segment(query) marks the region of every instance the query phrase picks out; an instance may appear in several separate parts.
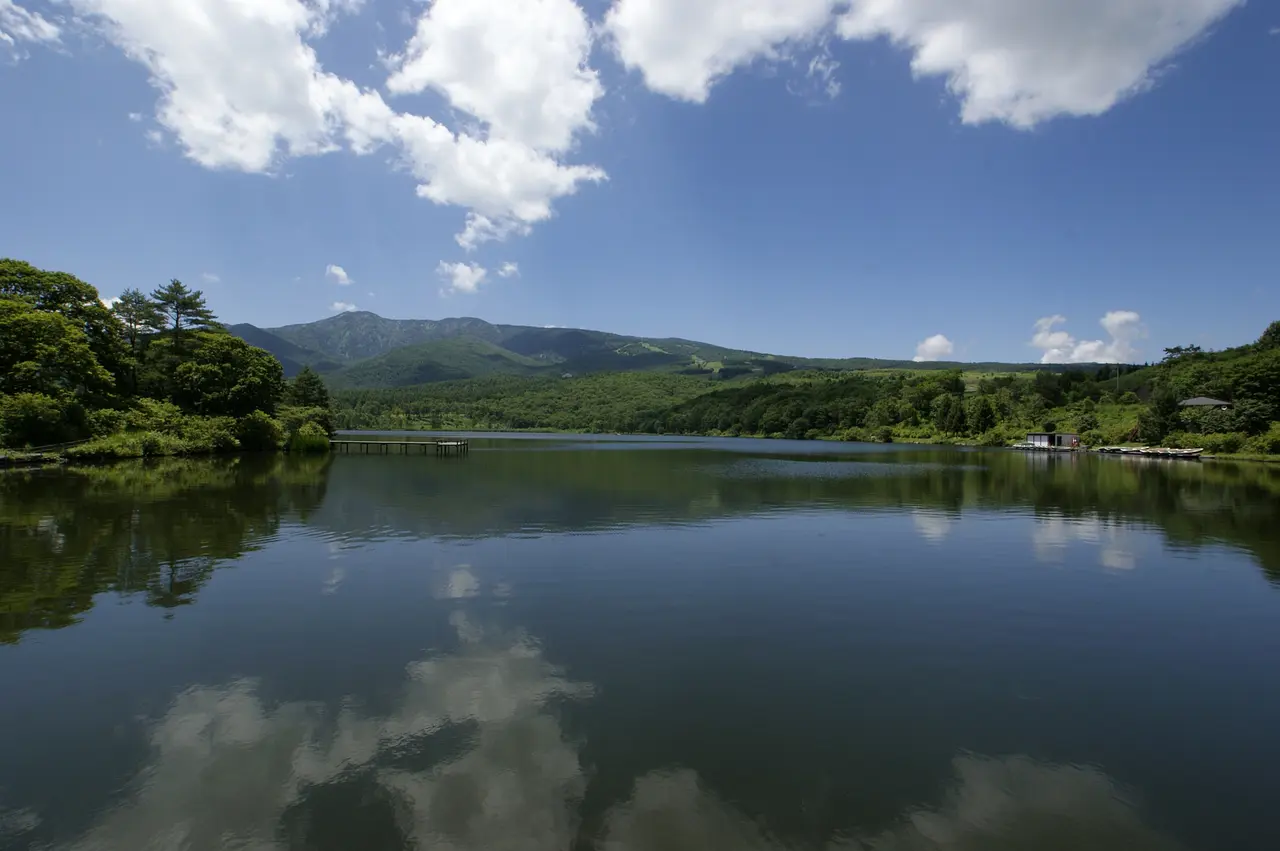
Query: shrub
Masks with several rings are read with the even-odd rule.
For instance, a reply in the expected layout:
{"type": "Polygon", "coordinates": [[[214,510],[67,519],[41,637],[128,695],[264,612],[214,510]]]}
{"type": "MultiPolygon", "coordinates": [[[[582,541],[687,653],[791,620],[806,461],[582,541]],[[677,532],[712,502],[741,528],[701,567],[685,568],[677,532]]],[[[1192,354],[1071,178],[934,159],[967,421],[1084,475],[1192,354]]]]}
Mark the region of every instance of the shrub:
{"type": "Polygon", "coordinates": [[[1177,432],[1169,435],[1163,440],[1163,445],[1169,448],[1201,448],[1212,454],[1232,454],[1240,452],[1247,440],[1247,436],[1241,433],[1198,434],[1182,432],[1177,432]]]}
{"type": "Polygon", "coordinates": [[[239,441],[241,448],[247,451],[270,451],[279,449],[283,441],[283,431],[278,423],[262,411],[256,411],[239,419],[236,424],[236,437],[239,441]]]}
{"type": "Polygon", "coordinates": [[[277,410],[276,418],[284,431],[288,440],[306,424],[314,424],[327,436],[331,436],[335,431],[332,411],[327,408],[286,406],[277,410]]]}
{"type": "Polygon", "coordinates": [[[124,412],[112,409],[102,409],[91,411],[87,416],[87,426],[91,437],[101,437],[117,433],[123,430],[126,417],[124,412]]]}
{"type": "Polygon", "coordinates": [[[176,435],[180,434],[184,424],[185,416],[179,408],[171,403],[147,398],[136,399],[134,406],[124,415],[124,426],[126,430],[137,432],[161,432],[176,435]]]}
{"type": "Polygon", "coordinates": [[[1088,447],[1093,447],[1110,445],[1106,439],[1105,435],[1100,430],[1094,429],[1085,432],[1081,434],[1081,444],[1088,447]]]}
{"type": "Polygon", "coordinates": [[[292,434],[288,442],[290,452],[301,453],[327,452],[330,448],[329,437],[322,428],[314,423],[307,423],[292,434]]]}
{"type": "Polygon", "coordinates": [[[65,453],[68,458],[74,460],[143,458],[142,436],[138,434],[116,434],[94,439],[78,446],[69,448],[65,453]]]}
{"type": "Polygon", "coordinates": [[[83,435],[86,430],[84,412],[77,403],[64,401],[40,393],[20,393],[0,397],[0,440],[7,447],[39,446],[72,441],[83,435]]]}
{"type": "Polygon", "coordinates": [[[977,440],[977,445],[984,447],[1002,447],[1006,446],[1008,442],[1000,430],[996,429],[992,429],[979,436],[977,440]]]}
{"type": "Polygon", "coordinates": [[[182,438],[188,444],[187,451],[192,454],[210,454],[235,451],[241,447],[236,435],[237,422],[231,417],[187,417],[182,424],[182,438]]]}
{"type": "Polygon", "coordinates": [[[1252,438],[1246,443],[1245,450],[1250,453],[1261,454],[1280,454],[1280,423],[1272,423],[1268,431],[1252,438]]]}

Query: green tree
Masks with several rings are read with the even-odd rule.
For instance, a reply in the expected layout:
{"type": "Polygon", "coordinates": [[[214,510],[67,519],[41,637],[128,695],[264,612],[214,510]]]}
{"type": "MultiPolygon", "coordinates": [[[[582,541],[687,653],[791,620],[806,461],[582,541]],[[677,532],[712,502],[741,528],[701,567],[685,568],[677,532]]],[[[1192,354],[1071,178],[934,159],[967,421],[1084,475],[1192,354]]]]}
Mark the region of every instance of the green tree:
{"type": "Polygon", "coordinates": [[[138,289],[130,289],[123,292],[111,309],[123,326],[124,337],[135,357],[139,356],[141,344],[147,335],[157,332],[165,325],[157,305],[138,289]]]}
{"type": "Polygon", "coordinates": [[[289,404],[300,407],[329,408],[331,403],[330,394],[322,378],[309,366],[304,366],[303,370],[289,383],[286,398],[289,404]]]}
{"type": "Polygon", "coordinates": [[[142,347],[147,335],[157,332],[162,326],[163,321],[157,306],[138,289],[130,289],[123,292],[118,300],[111,308],[112,312],[119,320],[123,328],[124,338],[131,354],[131,360],[129,366],[129,392],[136,394],[138,389],[138,366],[142,356],[142,347]]]}
{"type": "Polygon", "coordinates": [[[273,413],[283,394],[285,385],[281,363],[266,351],[250,346],[241,339],[222,332],[197,332],[195,345],[189,358],[179,365],[175,373],[174,401],[189,411],[203,415],[241,417],[255,411],[273,413]]]}
{"type": "Polygon", "coordinates": [[[1270,324],[1258,340],[1256,344],[1258,348],[1263,350],[1280,349],[1280,320],[1270,324]]]}
{"type": "Polygon", "coordinates": [[[194,330],[206,327],[215,323],[215,318],[212,312],[207,306],[202,292],[198,290],[189,290],[179,279],[174,279],[166,286],[158,289],[152,293],[151,297],[163,321],[164,327],[173,332],[176,337],[186,330],[194,330]]]}
{"type": "Polygon", "coordinates": [[[65,315],[38,309],[26,298],[0,297],[0,394],[37,393],[52,397],[69,396],[81,397],[109,392],[113,384],[113,378],[96,359],[82,329],[65,315]]]}
{"type": "Polygon", "coordinates": [[[969,428],[972,433],[982,434],[995,427],[997,420],[996,413],[989,399],[981,395],[970,402],[967,418],[969,428]]]}
{"type": "Polygon", "coordinates": [[[931,410],[933,421],[938,430],[945,434],[960,434],[964,432],[966,426],[964,406],[960,398],[954,395],[948,394],[937,397],[932,403],[931,410]]]}
{"type": "Polygon", "coordinates": [[[43,270],[19,260],[1,258],[0,263],[0,295],[27,299],[37,310],[62,316],[81,330],[97,362],[113,376],[124,375],[127,356],[118,320],[101,300],[98,292],[94,287],[70,274],[43,270]]]}
{"type": "Polygon", "coordinates": [[[1158,443],[1178,427],[1180,416],[1180,409],[1177,397],[1171,388],[1166,384],[1160,384],[1155,388],[1149,407],[1140,415],[1138,424],[1139,438],[1149,443],[1158,443]]]}

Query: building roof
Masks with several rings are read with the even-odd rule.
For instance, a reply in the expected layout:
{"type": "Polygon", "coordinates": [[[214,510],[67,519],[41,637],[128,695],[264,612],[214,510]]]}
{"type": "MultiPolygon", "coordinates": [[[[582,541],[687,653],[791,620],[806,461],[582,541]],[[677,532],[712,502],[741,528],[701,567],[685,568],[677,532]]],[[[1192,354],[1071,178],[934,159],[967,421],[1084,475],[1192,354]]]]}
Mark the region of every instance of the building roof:
{"type": "Polygon", "coordinates": [[[1194,397],[1181,402],[1179,406],[1188,407],[1219,407],[1230,406],[1230,402],[1206,397],[1194,397]]]}

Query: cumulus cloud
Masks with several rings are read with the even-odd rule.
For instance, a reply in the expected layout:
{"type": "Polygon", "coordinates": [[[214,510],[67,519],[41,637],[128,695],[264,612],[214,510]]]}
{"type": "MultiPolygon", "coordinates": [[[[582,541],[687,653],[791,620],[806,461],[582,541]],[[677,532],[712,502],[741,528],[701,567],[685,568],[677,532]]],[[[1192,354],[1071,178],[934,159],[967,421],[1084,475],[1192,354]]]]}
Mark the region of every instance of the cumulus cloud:
{"type": "Polygon", "coordinates": [[[331,264],[326,267],[325,274],[329,279],[342,286],[347,286],[354,283],[345,269],[341,266],[331,264]]]}
{"type": "Polygon", "coordinates": [[[19,43],[55,43],[60,40],[61,28],[38,13],[18,5],[12,0],[0,0],[0,57],[9,56],[17,60],[23,56],[18,47],[19,43]]]}
{"type": "Polygon", "coordinates": [[[445,96],[455,106],[486,124],[491,137],[510,139],[540,151],[562,152],[570,147],[579,131],[593,129],[592,107],[604,91],[596,72],[587,65],[593,38],[585,13],[573,0],[530,0],[514,4],[507,0],[437,0],[425,9],[404,52],[391,59],[393,71],[387,83],[389,91],[399,94],[434,90],[445,96]]]}
{"type": "Polygon", "coordinates": [[[102,304],[109,309],[113,308],[117,304],[121,302],[120,297],[111,297],[109,298],[101,298],[99,299],[102,304]]]}
{"type": "Polygon", "coordinates": [[[397,150],[407,171],[419,180],[418,195],[437,204],[459,206],[492,224],[467,236],[473,242],[524,232],[552,215],[554,201],[606,176],[598,167],[561,162],[577,131],[591,129],[590,106],[602,90],[585,58],[590,39],[583,14],[571,0],[548,0],[522,5],[518,22],[497,0],[439,0],[425,8],[416,33],[395,61],[392,88],[403,93],[430,87],[444,95],[464,129],[456,132],[434,118],[393,110],[380,94],[322,69],[310,41],[323,35],[336,15],[359,5],[331,0],[261,0],[229,3],[224,0],[70,0],[72,6],[150,73],[153,86],[161,92],[156,121],[176,138],[187,156],[206,168],[273,173],[285,158],[320,155],[346,148],[365,155],[387,145],[397,150]],[[514,71],[502,64],[513,57],[519,61],[514,71]]]}
{"type": "Polygon", "coordinates": [[[1122,363],[1135,361],[1140,353],[1134,344],[1147,335],[1138,313],[1125,310],[1109,311],[1099,322],[1110,336],[1110,340],[1077,340],[1073,335],[1059,327],[1067,322],[1066,317],[1059,315],[1041,318],[1035,323],[1035,332],[1030,345],[1043,351],[1041,364],[1095,363],[1122,363]]]}
{"type": "Polygon", "coordinates": [[[454,292],[467,293],[475,293],[487,277],[488,273],[485,268],[473,263],[451,263],[441,262],[437,268],[437,273],[446,283],[444,293],[454,292]]]}
{"type": "Polygon", "coordinates": [[[717,79],[752,61],[773,59],[823,37],[833,26],[837,36],[849,40],[888,39],[910,53],[915,75],[943,77],[959,100],[965,123],[1000,121],[1025,129],[1060,115],[1101,115],[1124,99],[1149,87],[1166,62],[1244,0],[1079,0],[1070,3],[1059,0],[708,0],[695,4],[674,0],[616,0],[604,23],[622,63],[640,71],[649,89],[690,102],[704,102],[717,79]]]}
{"type": "Polygon", "coordinates": [[[348,302],[336,301],[330,305],[330,310],[337,313],[354,312],[358,310],[357,305],[348,302]]]}
{"type": "Polygon", "coordinates": [[[916,356],[912,359],[916,362],[930,362],[943,360],[952,356],[954,352],[954,344],[945,335],[939,334],[927,339],[918,344],[916,356]]]}
{"type": "Polygon", "coordinates": [[[518,277],[520,273],[518,264],[511,262],[505,262],[499,269],[497,274],[502,278],[507,278],[518,277]]]}
{"type": "Polygon", "coordinates": [[[968,123],[999,121],[1026,128],[1059,115],[1100,115],[1127,97],[1148,87],[1160,66],[1244,0],[1076,0],[1067,4],[1058,0],[854,0],[838,24],[838,33],[847,38],[864,39],[886,37],[912,52],[912,69],[918,76],[945,76],[950,89],[961,99],[963,120],[968,123]]]}
{"type": "Polygon", "coordinates": [[[777,59],[787,47],[812,40],[831,20],[833,11],[844,3],[840,0],[701,0],[695,4],[684,0],[617,0],[606,15],[604,27],[620,60],[629,69],[640,71],[647,88],[674,98],[699,103],[706,101],[716,80],[757,59],[777,59]]]}
{"type": "Polygon", "coordinates": [[[464,229],[455,238],[456,242],[468,252],[472,252],[482,244],[491,241],[504,241],[511,235],[527,235],[531,229],[528,224],[508,218],[495,221],[486,216],[473,213],[468,213],[464,229]]]}

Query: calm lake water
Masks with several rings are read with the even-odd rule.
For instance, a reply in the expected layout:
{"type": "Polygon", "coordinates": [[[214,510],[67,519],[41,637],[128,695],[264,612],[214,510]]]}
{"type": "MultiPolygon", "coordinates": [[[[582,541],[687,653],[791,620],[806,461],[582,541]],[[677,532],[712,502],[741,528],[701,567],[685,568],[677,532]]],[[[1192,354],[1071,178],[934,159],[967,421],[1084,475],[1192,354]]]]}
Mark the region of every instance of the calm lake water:
{"type": "Polygon", "coordinates": [[[1277,468],[976,451],[755,441],[476,439],[469,457],[397,456],[179,461],[0,475],[0,847],[7,849],[379,849],[674,851],[1280,849],[1280,472],[1277,468]]]}

